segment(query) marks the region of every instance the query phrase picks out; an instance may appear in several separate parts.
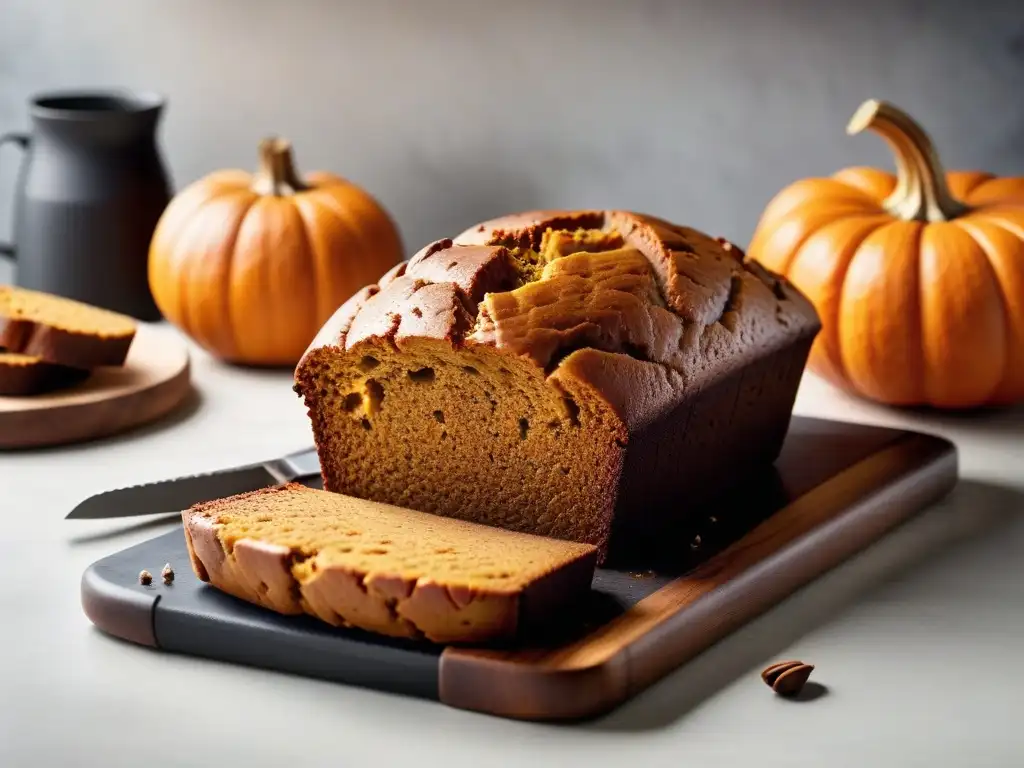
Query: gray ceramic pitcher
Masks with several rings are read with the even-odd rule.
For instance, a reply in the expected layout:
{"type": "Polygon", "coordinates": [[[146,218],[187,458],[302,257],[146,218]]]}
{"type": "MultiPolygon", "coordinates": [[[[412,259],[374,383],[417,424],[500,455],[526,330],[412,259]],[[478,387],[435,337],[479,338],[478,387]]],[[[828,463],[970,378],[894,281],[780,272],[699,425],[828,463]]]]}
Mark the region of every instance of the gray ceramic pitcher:
{"type": "Polygon", "coordinates": [[[30,100],[31,133],[5,133],[0,142],[20,146],[26,153],[15,191],[12,244],[0,244],[0,254],[16,259],[15,284],[72,298],[148,320],[161,318],[147,284],[148,247],[157,222],[173,192],[157,143],[155,132],[165,103],[159,95],[115,90],[42,94],[30,100]]]}

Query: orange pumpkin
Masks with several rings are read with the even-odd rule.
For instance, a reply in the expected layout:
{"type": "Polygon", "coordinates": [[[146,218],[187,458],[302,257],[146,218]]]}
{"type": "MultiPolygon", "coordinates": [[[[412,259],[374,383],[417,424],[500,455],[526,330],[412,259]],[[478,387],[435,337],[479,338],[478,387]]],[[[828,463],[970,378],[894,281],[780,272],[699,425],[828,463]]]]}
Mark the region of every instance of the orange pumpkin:
{"type": "Polygon", "coordinates": [[[149,282],[155,301],[165,317],[217,357],[235,363],[272,366],[294,366],[315,334],[335,309],[359,288],[372,282],[403,258],[401,236],[385,209],[366,191],[336,175],[318,171],[301,178],[295,171],[289,144],[281,139],[266,139],[259,147],[260,167],[254,174],[239,170],[219,170],[183,189],[166,208],[154,232],[149,255],[149,282]]]}
{"type": "Polygon", "coordinates": [[[945,173],[928,136],[914,120],[893,105],[872,100],[859,107],[846,129],[851,136],[868,128],[884,138],[895,152],[896,174],[865,167],[846,168],[827,178],[802,179],[782,190],[766,207],[748,249],[748,257],[789,278],[816,306],[823,324],[807,367],[839,386],[884,404],[958,409],[1017,402],[1024,399],[1024,178],[999,177],[978,170],[945,173]]]}

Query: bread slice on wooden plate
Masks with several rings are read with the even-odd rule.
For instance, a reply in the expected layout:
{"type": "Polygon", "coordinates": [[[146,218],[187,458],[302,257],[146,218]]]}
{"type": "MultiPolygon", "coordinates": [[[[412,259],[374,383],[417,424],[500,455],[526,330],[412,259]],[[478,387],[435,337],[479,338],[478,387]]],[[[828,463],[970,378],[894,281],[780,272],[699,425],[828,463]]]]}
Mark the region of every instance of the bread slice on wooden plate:
{"type": "Polygon", "coordinates": [[[423,638],[439,643],[485,642],[521,637],[588,597],[596,561],[596,547],[510,531],[291,484],[196,505],[182,514],[192,566],[198,578],[234,596],[286,615],[307,613],[335,626],[349,626],[396,637],[423,638]]]}
{"type": "Polygon", "coordinates": [[[35,357],[45,362],[81,369],[89,369],[99,366],[119,366],[124,363],[136,332],[136,322],[128,316],[55,295],[7,285],[0,285],[0,346],[9,351],[35,357]]]}
{"type": "Polygon", "coordinates": [[[39,394],[71,386],[84,380],[89,376],[90,371],[45,362],[39,357],[9,352],[0,349],[0,396],[23,396],[39,394]]]}

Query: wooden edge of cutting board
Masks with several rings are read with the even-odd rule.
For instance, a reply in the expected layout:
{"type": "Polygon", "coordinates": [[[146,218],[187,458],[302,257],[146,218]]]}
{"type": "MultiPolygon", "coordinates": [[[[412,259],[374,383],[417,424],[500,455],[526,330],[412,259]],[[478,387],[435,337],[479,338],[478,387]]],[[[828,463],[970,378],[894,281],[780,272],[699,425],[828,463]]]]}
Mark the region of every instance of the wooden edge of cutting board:
{"type": "Polygon", "coordinates": [[[97,368],[85,381],[66,389],[33,396],[0,396],[0,449],[23,449],[73,443],[113,435],[157,420],[181,404],[191,389],[189,351],[183,342],[140,323],[123,366],[97,368]]]}
{"type": "Polygon", "coordinates": [[[956,447],[942,438],[907,432],[892,444],[845,470],[782,509],[731,546],[686,575],[666,585],[600,629],[574,643],[552,650],[516,651],[446,648],[440,658],[439,699],[450,706],[511,718],[533,720],[574,720],[601,715],[633,696],[722,637],[852,555],[951,490],[958,478],[956,447]]]}

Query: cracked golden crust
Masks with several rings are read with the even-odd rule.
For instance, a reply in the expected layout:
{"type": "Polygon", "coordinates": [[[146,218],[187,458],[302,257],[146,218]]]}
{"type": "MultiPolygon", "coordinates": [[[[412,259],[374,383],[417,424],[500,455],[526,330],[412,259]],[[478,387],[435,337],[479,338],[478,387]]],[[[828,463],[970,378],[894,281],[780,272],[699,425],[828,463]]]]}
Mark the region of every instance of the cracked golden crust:
{"type": "MultiPolygon", "coordinates": [[[[374,296],[355,297],[337,312],[336,326],[346,331],[318,335],[306,356],[325,349],[348,351],[361,342],[391,342],[401,350],[403,338],[420,337],[446,340],[456,347],[486,344],[511,355],[529,357],[549,375],[579,349],[605,351],[600,378],[584,381],[610,402],[625,404],[633,387],[662,394],[645,398],[645,412],[619,405],[626,424],[646,423],[672,408],[689,393],[710,385],[745,366],[816,335],[821,326],[811,303],[782,278],[746,260],[742,250],[727,241],[655,217],[626,211],[530,211],[484,222],[450,239],[435,241],[381,279],[374,296]],[[509,248],[541,249],[550,230],[592,229],[621,235],[623,246],[612,251],[575,253],[548,262],[537,280],[516,287],[509,248]],[[672,387],[664,388],[665,374],[655,368],[663,365],[675,372],[672,387]],[[637,367],[636,360],[656,365],[637,367]]],[[[309,377],[304,371],[305,356],[296,369],[296,390],[309,395],[309,377]]],[[[582,368],[563,371],[561,378],[582,374],[582,368]]]]}
{"type": "Polygon", "coordinates": [[[615,352],[629,351],[650,356],[667,339],[678,338],[680,325],[672,314],[659,306],[658,290],[645,257],[635,250],[620,249],[598,253],[578,252],[547,263],[538,279],[509,292],[488,294],[480,306],[476,327],[471,338],[473,342],[507,348],[513,354],[531,357],[538,366],[547,369],[561,350],[589,347],[615,352]]]}
{"type": "Polygon", "coordinates": [[[453,239],[454,245],[484,245],[496,243],[521,247],[539,247],[546,229],[567,230],[600,228],[602,212],[596,211],[537,210],[507,215],[480,223],[464,231],[453,239]]]}
{"type": "Polygon", "coordinates": [[[324,492],[293,483],[196,505],[183,513],[184,531],[192,567],[197,577],[238,598],[286,615],[308,613],[331,625],[358,628],[395,637],[423,638],[440,643],[482,642],[512,638],[552,617],[590,590],[597,550],[589,545],[551,541],[324,492]],[[301,550],[263,539],[258,535],[246,536],[228,544],[222,538],[224,514],[236,518],[255,502],[281,495],[334,503],[336,515],[324,515],[325,528],[346,523],[345,505],[362,505],[383,518],[399,519],[402,526],[422,533],[425,545],[430,543],[431,530],[423,525],[424,520],[448,530],[447,543],[453,536],[466,538],[468,548],[486,537],[501,537],[509,552],[509,577],[493,588],[459,581],[441,567],[424,566],[418,571],[384,561],[376,569],[352,562],[331,561],[328,551],[318,552],[316,545],[301,550]],[[517,573],[518,564],[532,562],[528,569],[517,573]],[[539,571],[534,562],[547,563],[539,571]]]}
{"type": "Polygon", "coordinates": [[[517,274],[512,259],[507,248],[500,246],[463,246],[454,252],[451,239],[434,243],[410,258],[404,275],[434,283],[453,283],[461,290],[473,307],[479,304],[487,291],[501,291],[510,289],[516,284],[517,274]]]}

